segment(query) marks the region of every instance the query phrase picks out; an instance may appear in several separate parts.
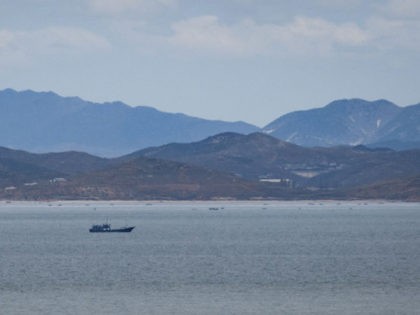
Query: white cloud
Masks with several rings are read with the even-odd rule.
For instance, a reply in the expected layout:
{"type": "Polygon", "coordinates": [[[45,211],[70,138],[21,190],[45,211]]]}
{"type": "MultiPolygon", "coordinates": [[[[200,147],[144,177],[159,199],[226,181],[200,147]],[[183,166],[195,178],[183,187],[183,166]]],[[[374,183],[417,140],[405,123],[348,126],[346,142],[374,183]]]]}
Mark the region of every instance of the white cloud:
{"type": "MultiPolygon", "coordinates": [[[[383,51],[416,52],[420,51],[420,20],[412,17],[408,18],[393,16],[382,17],[378,15],[368,18],[363,24],[349,23],[335,23],[322,18],[316,18],[301,16],[296,16],[292,21],[282,24],[259,24],[250,18],[233,24],[225,24],[216,16],[201,16],[176,22],[172,26],[173,34],[167,39],[170,44],[181,49],[186,49],[197,53],[239,56],[250,56],[258,54],[291,55],[320,55],[333,53],[339,51],[348,51],[357,52],[357,48],[361,48],[360,52],[378,52],[383,51]]],[[[414,6],[414,2],[407,0],[405,10],[420,8],[420,0],[414,6]]],[[[392,0],[389,5],[395,4],[392,0]]]]}
{"type": "Polygon", "coordinates": [[[77,28],[71,28],[54,27],[45,29],[26,31],[22,31],[0,30],[0,64],[4,65],[8,63],[24,63],[33,57],[39,55],[44,55],[84,53],[101,50],[109,49],[110,45],[106,39],[98,35],[86,30],[77,28]]]}
{"type": "Polygon", "coordinates": [[[87,0],[89,5],[93,10],[97,12],[106,14],[115,15],[123,13],[129,11],[148,10],[159,7],[164,7],[171,6],[175,4],[177,0],[87,0]]]}
{"type": "Polygon", "coordinates": [[[356,7],[360,5],[365,1],[363,0],[312,0],[313,2],[323,6],[325,7],[336,8],[349,8],[356,7]]]}
{"type": "Polygon", "coordinates": [[[387,4],[381,7],[381,11],[387,14],[395,17],[416,18],[420,18],[420,0],[390,0],[387,4]]]}
{"type": "Polygon", "coordinates": [[[21,65],[25,64],[26,60],[25,55],[21,50],[17,49],[16,44],[16,34],[8,30],[0,30],[0,67],[10,66],[21,65]]]}
{"type": "Polygon", "coordinates": [[[0,49],[8,47],[13,40],[14,37],[12,32],[11,32],[7,30],[0,30],[0,49]]]}
{"type": "Polygon", "coordinates": [[[319,18],[296,17],[293,22],[280,28],[282,33],[287,35],[290,42],[297,42],[301,41],[311,45],[313,44],[332,47],[332,45],[353,46],[357,46],[363,44],[367,39],[366,33],[358,26],[352,23],[336,24],[319,18]]]}
{"type": "Polygon", "coordinates": [[[335,46],[355,46],[362,45],[367,39],[367,34],[358,26],[350,23],[340,24],[335,24],[319,18],[297,17],[290,23],[282,25],[270,24],[257,24],[252,20],[248,19],[232,25],[223,25],[216,16],[201,16],[191,19],[180,21],[172,25],[174,33],[169,42],[176,46],[194,50],[224,54],[244,55],[277,53],[285,50],[294,53],[305,53],[309,51],[313,52],[322,53],[329,51],[335,46]]]}
{"type": "Polygon", "coordinates": [[[186,20],[180,21],[173,24],[172,27],[174,34],[169,40],[169,42],[175,45],[190,49],[216,52],[239,53],[248,49],[246,40],[238,29],[234,27],[230,27],[220,24],[219,19],[215,16],[201,16],[186,20]]]}
{"type": "Polygon", "coordinates": [[[56,27],[54,28],[49,28],[37,31],[27,32],[23,34],[23,36],[35,40],[44,47],[47,47],[51,49],[69,49],[75,52],[82,52],[86,51],[106,49],[110,47],[108,41],[103,37],[86,30],[77,28],[70,28],[56,27]]]}
{"type": "Polygon", "coordinates": [[[380,17],[373,17],[367,23],[367,28],[372,45],[373,45],[379,49],[390,50],[401,49],[405,51],[420,51],[420,20],[387,19],[380,17]]]}

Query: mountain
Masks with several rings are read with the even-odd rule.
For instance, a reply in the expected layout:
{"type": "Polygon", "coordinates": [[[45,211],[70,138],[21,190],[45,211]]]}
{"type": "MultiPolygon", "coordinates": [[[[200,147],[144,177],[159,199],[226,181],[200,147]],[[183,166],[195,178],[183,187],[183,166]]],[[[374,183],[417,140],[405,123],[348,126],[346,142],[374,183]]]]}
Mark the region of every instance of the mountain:
{"type": "Polygon", "coordinates": [[[371,102],[359,99],[336,100],[324,107],[303,111],[297,111],[282,116],[263,128],[263,132],[284,140],[297,144],[310,147],[320,146],[353,145],[363,144],[372,147],[387,147],[399,150],[404,150],[414,148],[420,148],[420,104],[404,107],[400,107],[386,100],[379,100],[371,102]]]}
{"type": "Polygon", "coordinates": [[[194,143],[184,144],[175,143],[166,145],[159,147],[154,147],[141,150],[120,158],[125,160],[135,157],[141,156],[176,161],[229,173],[248,179],[257,180],[261,178],[292,178],[296,177],[284,167],[284,164],[292,160],[296,163],[300,163],[305,154],[308,149],[289,143],[285,142],[264,134],[258,133],[253,133],[247,136],[235,133],[222,133],[194,143]]]}
{"type": "Polygon", "coordinates": [[[208,169],[189,165],[183,163],[140,157],[112,165],[104,169],[85,173],[64,178],[56,178],[47,180],[41,171],[37,174],[33,173],[32,181],[24,184],[18,183],[12,186],[5,186],[0,189],[0,199],[27,200],[75,200],[148,200],[152,199],[167,200],[192,200],[230,198],[238,199],[263,198],[283,198],[288,199],[301,193],[300,189],[290,193],[287,188],[281,187],[274,189],[268,185],[242,179],[235,176],[208,169]]]}
{"type": "Polygon", "coordinates": [[[0,188],[5,189],[10,186],[28,186],[37,185],[41,182],[48,182],[56,180],[57,178],[64,179],[81,174],[103,169],[112,165],[114,161],[107,159],[101,158],[80,152],[66,152],[58,153],[36,154],[20,150],[16,150],[0,147],[0,188]]]}
{"type": "Polygon", "coordinates": [[[98,157],[82,152],[78,152],[74,151],[55,153],[35,154],[20,150],[16,150],[0,147],[0,161],[14,161],[14,163],[28,164],[38,168],[45,169],[67,175],[74,175],[88,172],[101,169],[113,164],[113,161],[108,159],[98,157]]]}
{"type": "Polygon", "coordinates": [[[2,190],[6,191],[13,188],[18,185],[29,185],[36,184],[40,180],[47,180],[62,177],[64,173],[57,171],[55,171],[35,165],[31,163],[27,163],[5,158],[0,158],[0,186],[2,190]]]}
{"type": "Polygon", "coordinates": [[[379,129],[392,120],[402,109],[396,105],[386,100],[381,100],[370,102],[359,99],[352,99],[348,100],[338,100],[331,103],[322,108],[293,112],[280,117],[262,129],[264,132],[281,139],[301,145],[306,146],[323,146],[346,145],[354,145],[370,143],[375,137],[379,129]]]}
{"type": "Polygon", "coordinates": [[[260,129],[252,125],[242,122],[228,122],[202,119],[180,114],[164,113],[153,108],[144,106],[132,107],[120,102],[106,103],[101,104],[85,101],[77,97],[63,97],[51,92],[15,91],[11,89],[0,91],[0,145],[11,148],[37,152],[82,151],[101,156],[117,156],[131,152],[138,149],[173,142],[187,142],[196,141],[217,133],[228,131],[243,133],[249,133],[260,129]]]}
{"type": "Polygon", "coordinates": [[[259,198],[274,196],[288,197],[287,189],[276,189],[273,193],[268,185],[262,185],[257,182],[245,180],[233,175],[224,173],[210,169],[177,162],[141,157],[111,159],[101,158],[80,152],[69,152],[37,154],[0,147],[0,199],[30,200],[63,199],[197,199],[230,198],[246,199],[254,197],[259,198]]]}
{"type": "Polygon", "coordinates": [[[334,161],[331,165],[336,165],[336,168],[329,171],[320,172],[315,176],[309,179],[307,185],[319,188],[328,189],[333,188],[348,188],[369,185],[380,182],[409,177],[415,175],[420,174],[420,149],[404,151],[396,151],[384,149],[370,149],[364,146],[358,146],[354,147],[317,148],[316,150],[324,153],[328,158],[334,161]]]}
{"type": "Polygon", "coordinates": [[[262,133],[244,135],[233,133],[223,133],[192,144],[172,144],[141,150],[119,158],[106,159],[79,152],[36,154],[15,150],[0,148],[0,198],[24,200],[67,199],[208,199],[222,198],[249,199],[322,199],[376,198],[417,200],[419,191],[418,180],[409,179],[420,175],[420,150],[396,151],[388,149],[373,149],[363,146],[342,146],[327,148],[307,148],[288,143],[262,133]]]}
{"type": "Polygon", "coordinates": [[[420,148],[420,104],[408,106],[400,110],[396,116],[381,128],[378,131],[375,136],[371,141],[373,145],[377,147],[382,146],[395,147],[393,148],[399,149],[420,148]]]}
{"type": "MultiPolygon", "coordinates": [[[[77,97],[63,97],[51,92],[15,91],[11,89],[0,91],[0,146],[40,153],[47,152],[78,151],[106,157],[120,156],[144,148],[177,142],[188,143],[201,140],[207,137],[225,132],[248,134],[262,130],[258,127],[242,122],[228,122],[196,118],[182,114],[164,113],[150,107],[140,106],[132,107],[120,102],[105,103],[101,104],[85,101],[77,97]]],[[[386,100],[380,100],[372,102],[359,99],[336,100],[322,108],[293,112],[280,117],[263,128],[264,132],[280,139],[307,147],[363,144],[372,147],[388,147],[400,150],[420,147],[420,104],[402,108],[386,100]]]]}
{"type": "Polygon", "coordinates": [[[256,193],[253,183],[243,180],[231,175],[222,173],[212,170],[189,165],[183,163],[140,157],[131,160],[106,169],[75,178],[72,185],[78,189],[86,187],[90,188],[87,195],[92,194],[91,187],[98,191],[102,191],[106,199],[206,199],[226,197],[247,197],[256,193]]]}
{"type": "Polygon", "coordinates": [[[370,149],[364,146],[349,147],[345,146],[326,148],[306,148],[282,141],[263,133],[255,133],[247,135],[243,135],[232,133],[223,133],[195,143],[187,144],[170,144],[159,147],[144,149],[120,158],[126,160],[140,156],[176,161],[233,174],[249,180],[258,180],[279,182],[296,187],[303,187],[319,189],[330,189],[347,188],[371,184],[380,181],[406,177],[416,174],[420,174],[420,150],[403,151],[399,152],[387,149],[370,149]]]}
{"type": "Polygon", "coordinates": [[[347,193],[350,195],[354,198],[365,199],[382,199],[403,200],[416,202],[420,202],[420,176],[413,176],[415,177],[404,178],[381,182],[371,185],[357,188],[347,193]]]}

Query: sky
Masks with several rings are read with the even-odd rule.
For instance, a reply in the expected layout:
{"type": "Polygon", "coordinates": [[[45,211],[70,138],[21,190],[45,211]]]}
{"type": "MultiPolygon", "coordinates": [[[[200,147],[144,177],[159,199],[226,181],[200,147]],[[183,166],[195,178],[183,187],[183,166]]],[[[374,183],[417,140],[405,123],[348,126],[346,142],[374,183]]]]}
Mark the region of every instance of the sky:
{"type": "Polygon", "coordinates": [[[132,106],[147,105],[166,112],[181,113],[204,118],[232,121],[242,120],[262,127],[282,115],[292,111],[321,107],[336,99],[359,98],[370,100],[387,99],[401,106],[420,103],[420,0],[133,0],[0,0],[0,89],[11,88],[18,90],[53,91],[63,96],[76,96],[96,102],[122,101],[132,106]]]}

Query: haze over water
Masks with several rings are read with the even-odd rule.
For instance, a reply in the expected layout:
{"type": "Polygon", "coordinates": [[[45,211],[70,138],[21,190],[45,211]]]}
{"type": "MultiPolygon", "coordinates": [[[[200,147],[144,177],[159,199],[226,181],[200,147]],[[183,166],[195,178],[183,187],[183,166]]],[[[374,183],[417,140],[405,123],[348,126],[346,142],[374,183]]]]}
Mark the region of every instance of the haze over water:
{"type": "Polygon", "coordinates": [[[66,202],[62,203],[2,203],[0,205],[0,310],[1,314],[169,314],[417,314],[420,307],[420,203],[338,202],[186,202],[145,204],[141,202],[113,203],[66,202]],[[103,222],[108,218],[115,228],[126,224],[137,226],[132,233],[88,233],[89,225],[103,222]]]}

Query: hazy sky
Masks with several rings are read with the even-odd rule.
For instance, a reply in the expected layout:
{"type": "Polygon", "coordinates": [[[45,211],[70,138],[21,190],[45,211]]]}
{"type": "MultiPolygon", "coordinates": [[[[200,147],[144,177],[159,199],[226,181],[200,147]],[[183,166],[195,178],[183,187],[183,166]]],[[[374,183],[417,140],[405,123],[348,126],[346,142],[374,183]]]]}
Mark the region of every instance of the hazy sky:
{"type": "Polygon", "coordinates": [[[322,106],[335,99],[359,97],[370,100],[385,98],[402,106],[420,102],[420,0],[192,0],[0,0],[0,89],[11,87],[18,90],[54,91],[64,96],[79,96],[85,99],[99,102],[120,100],[131,105],[148,105],[164,111],[179,112],[210,119],[242,120],[262,126],[290,111],[322,106]]]}

